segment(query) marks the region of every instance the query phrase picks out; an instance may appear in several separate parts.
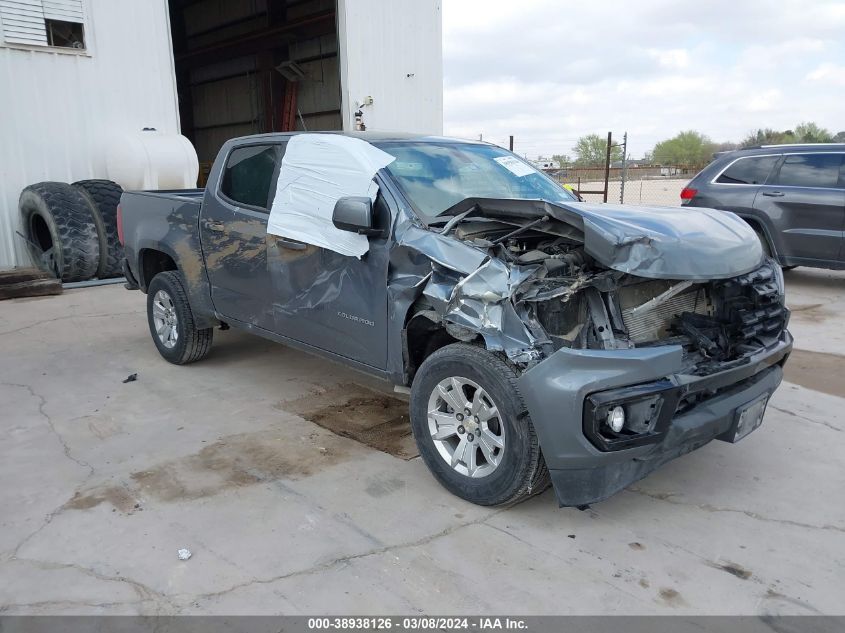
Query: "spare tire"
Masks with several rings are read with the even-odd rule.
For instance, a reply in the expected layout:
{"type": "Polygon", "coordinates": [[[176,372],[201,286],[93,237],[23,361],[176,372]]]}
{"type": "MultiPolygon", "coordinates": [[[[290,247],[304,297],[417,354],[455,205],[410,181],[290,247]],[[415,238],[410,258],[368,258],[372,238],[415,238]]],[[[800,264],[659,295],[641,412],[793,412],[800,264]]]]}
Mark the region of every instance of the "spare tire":
{"type": "Polygon", "coordinates": [[[123,191],[122,187],[113,181],[100,179],[90,179],[73,183],[88,200],[93,208],[100,242],[100,261],[97,276],[102,279],[122,276],[122,261],[124,257],[123,248],[118,239],[117,222],[117,208],[123,191]]]}
{"type": "Polygon", "coordinates": [[[19,204],[24,231],[36,260],[40,262],[43,268],[53,273],[64,282],[86,281],[97,273],[100,261],[100,243],[91,206],[78,189],[66,183],[52,182],[42,182],[26,187],[21,193],[19,204]]]}

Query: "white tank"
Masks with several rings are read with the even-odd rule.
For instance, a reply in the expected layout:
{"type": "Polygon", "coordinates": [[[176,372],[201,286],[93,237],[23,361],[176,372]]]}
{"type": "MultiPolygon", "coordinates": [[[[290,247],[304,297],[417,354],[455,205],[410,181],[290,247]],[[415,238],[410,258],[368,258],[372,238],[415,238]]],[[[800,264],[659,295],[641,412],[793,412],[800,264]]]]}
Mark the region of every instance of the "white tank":
{"type": "Polygon", "coordinates": [[[197,153],[190,141],[182,135],[159,132],[153,129],[138,132],[118,134],[110,138],[106,157],[108,178],[118,183],[126,190],[151,189],[183,189],[196,187],[199,169],[197,153]]]}

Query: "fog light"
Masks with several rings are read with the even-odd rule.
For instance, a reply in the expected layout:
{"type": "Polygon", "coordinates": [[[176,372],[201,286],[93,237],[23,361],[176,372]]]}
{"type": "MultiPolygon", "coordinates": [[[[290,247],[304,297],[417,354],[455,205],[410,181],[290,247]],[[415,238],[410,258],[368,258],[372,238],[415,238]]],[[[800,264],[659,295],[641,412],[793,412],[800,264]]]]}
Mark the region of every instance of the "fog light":
{"type": "Polygon", "coordinates": [[[616,406],[609,411],[607,415],[606,423],[614,432],[619,433],[623,428],[625,421],[625,413],[623,407],[619,406],[616,406]]]}

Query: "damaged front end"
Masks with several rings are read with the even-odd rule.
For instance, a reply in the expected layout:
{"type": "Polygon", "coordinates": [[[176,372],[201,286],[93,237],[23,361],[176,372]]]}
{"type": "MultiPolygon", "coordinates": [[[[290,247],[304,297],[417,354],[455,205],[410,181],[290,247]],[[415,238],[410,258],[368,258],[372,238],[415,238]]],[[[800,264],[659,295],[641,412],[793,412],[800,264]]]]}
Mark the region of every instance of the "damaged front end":
{"type": "Polygon", "coordinates": [[[690,218],[673,209],[642,210],[639,223],[628,208],[619,215],[593,207],[514,200],[468,200],[447,212],[443,227],[428,240],[417,234],[409,242],[431,257],[432,272],[425,280],[417,307],[455,339],[469,341],[480,336],[489,350],[501,352],[521,371],[520,386],[562,505],[579,505],[603,499],[672,458],[717,438],[736,441],[736,412],[745,402],[768,397],[781,380],[781,367],[791,349],[781,270],[773,260],[765,259],[754,234],[738,217],[720,218],[714,210],[690,218]],[[449,239],[451,250],[431,246],[449,239]],[[608,423],[613,414],[625,423],[608,423]]]}
{"type": "Polygon", "coordinates": [[[472,199],[443,214],[450,219],[436,239],[443,240],[446,234],[474,251],[479,260],[455,265],[449,255],[461,261],[461,252],[442,253],[432,258],[432,271],[423,290],[430,315],[464,340],[480,335],[489,350],[500,351],[525,370],[562,348],[605,350],[629,349],[660,345],[678,345],[684,348],[684,370],[703,376],[731,363],[739,363],[757,348],[772,343],[784,329],[789,315],[783,303],[783,278],[775,262],[764,262],[753,232],[744,236],[733,226],[731,248],[744,241],[745,252],[733,269],[724,265],[724,254],[716,250],[713,263],[688,263],[689,258],[706,257],[675,230],[672,244],[659,244],[660,236],[628,223],[628,233],[619,234],[619,225],[604,225],[602,238],[597,239],[594,218],[573,213],[568,207],[536,201],[472,199]],[[617,229],[616,250],[610,249],[612,229],[617,229]]]}

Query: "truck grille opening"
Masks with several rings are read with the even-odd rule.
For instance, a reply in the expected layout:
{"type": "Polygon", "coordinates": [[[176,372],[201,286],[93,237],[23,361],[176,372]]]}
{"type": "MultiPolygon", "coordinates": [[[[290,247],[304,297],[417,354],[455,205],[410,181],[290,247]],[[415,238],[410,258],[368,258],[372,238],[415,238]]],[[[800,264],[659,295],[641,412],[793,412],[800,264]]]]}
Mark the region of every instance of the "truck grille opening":
{"type": "Polygon", "coordinates": [[[685,346],[689,352],[696,352],[709,359],[723,361],[739,359],[758,349],[775,343],[787,325],[789,313],[783,302],[773,269],[774,263],[767,263],[756,270],[738,277],[704,283],[653,281],[623,287],[619,293],[621,316],[630,341],[635,345],[645,345],[672,340],[685,346]]]}
{"type": "Polygon", "coordinates": [[[700,286],[668,299],[652,307],[634,306],[622,309],[622,319],[631,341],[636,344],[656,341],[669,336],[672,325],[684,313],[692,313],[704,315],[712,314],[704,291],[700,286]]]}

